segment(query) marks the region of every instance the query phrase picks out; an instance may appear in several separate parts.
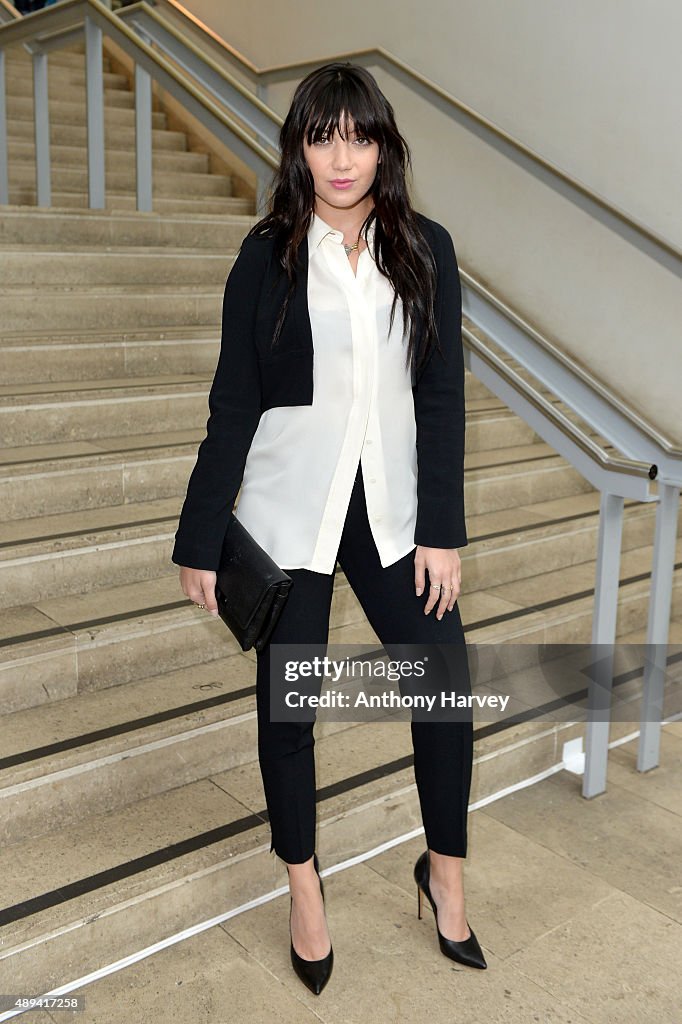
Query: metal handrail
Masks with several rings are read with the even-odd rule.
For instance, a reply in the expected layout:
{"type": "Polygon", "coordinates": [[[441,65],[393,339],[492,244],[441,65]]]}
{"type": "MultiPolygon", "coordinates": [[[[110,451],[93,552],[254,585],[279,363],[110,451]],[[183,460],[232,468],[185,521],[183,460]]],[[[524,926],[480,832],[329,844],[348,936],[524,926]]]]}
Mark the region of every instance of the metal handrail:
{"type": "MultiPolygon", "coordinates": [[[[554,434],[561,433],[565,443],[553,446],[560,448],[571,447],[573,453],[567,456],[575,467],[581,461],[580,472],[597,490],[606,490],[643,502],[656,500],[656,495],[650,492],[650,483],[657,478],[657,466],[646,461],[629,458],[609,452],[590,435],[580,423],[575,423],[542,394],[540,390],[506,363],[463,323],[462,329],[465,351],[465,359],[470,370],[472,362],[483,363],[510,389],[517,393],[518,401],[508,403],[511,407],[521,402],[533,408],[554,434]],[[628,479],[618,480],[617,475],[628,479]]],[[[483,376],[478,365],[475,375],[479,380],[483,376]]],[[[527,414],[524,419],[531,419],[527,414]]]]}
{"type": "Polygon", "coordinates": [[[250,76],[258,86],[302,76],[322,64],[332,61],[351,60],[365,64],[378,64],[399,77],[412,91],[423,95],[434,106],[440,108],[492,143],[506,155],[564,195],[588,209],[592,216],[613,227],[620,225],[619,234],[677,273],[682,275],[682,249],[671,240],[659,234],[581,181],[541,155],[383,47],[379,46],[346,51],[312,60],[308,59],[274,65],[259,67],[230,45],[176,0],[144,0],[121,10],[119,16],[129,17],[129,12],[146,8],[153,17],[150,5],[169,8],[187,24],[201,31],[220,52],[223,61],[238,66],[240,71],[250,76]]]}
{"type": "MultiPolygon", "coordinates": [[[[143,40],[99,0],[62,0],[61,3],[23,17],[11,23],[0,26],[0,50],[19,43],[30,44],[34,62],[34,106],[36,114],[36,151],[38,206],[49,206],[51,202],[47,81],[47,53],[72,43],[85,32],[88,141],[89,202],[90,208],[104,208],[104,165],[102,47],[103,32],[111,37],[135,62],[137,209],[151,211],[151,77],[160,84],[206,126],[262,179],[279,165],[277,157],[253,138],[238,120],[209,98],[184,74],[143,40]]],[[[0,164],[0,204],[9,202],[9,184],[6,165],[0,164]]],[[[0,114],[0,151],[6,153],[6,135],[5,106],[3,102],[0,114]]],[[[0,98],[4,89],[4,64],[0,64],[0,98]]]]}
{"type": "Polygon", "coordinates": [[[22,16],[18,10],[7,0],[0,0],[0,25],[4,22],[11,22],[16,20],[20,20],[22,16]]]}
{"type": "Polygon", "coordinates": [[[682,449],[628,404],[619,398],[583,366],[562,350],[464,268],[459,267],[463,291],[463,311],[490,336],[496,338],[502,323],[512,328],[518,343],[512,344],[509,331],[505,332],[504,347],[530,372],[587,418],[593,427],[603,433],[607,438],[633,457],[656,465],[658,478],[682,486],[682,449]],[[565,392],[569,382],[573,390],[570,396],[565,392]]]}
{"type": "Polygon", "coordinates": [[[144,2],[130,5],[116,12],[116,16],[123,22],[131,25],[145,42],[158,45],[163,53],[171,55],[174,62],[205,88],[211,96],[227,106],[234,113],[252,130],[257,140],[273,149],[273,157],[277,159],[279,148],[279,131],[284,120],[269,107],[235,76],[226,71],[224,66],[195,45],[168,20],[162,17],[144,2]]]}

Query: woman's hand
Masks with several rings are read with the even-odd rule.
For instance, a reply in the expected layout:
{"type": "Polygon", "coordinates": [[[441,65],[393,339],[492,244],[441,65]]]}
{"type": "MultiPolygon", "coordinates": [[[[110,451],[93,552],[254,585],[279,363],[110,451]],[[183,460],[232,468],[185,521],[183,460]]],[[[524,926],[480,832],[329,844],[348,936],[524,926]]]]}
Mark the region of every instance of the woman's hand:
{"type": "Polygon", "coordinates": [[[219,616],[215,594],[216,572],[211,570],[201,570],[183,566],[180,570],[180,582],[184,594],[197,605],[203,605],[213,616],[219,616]]]}
{"type": "Polygon", "coordinates": [[[452,611],[460,592],[461,584],[461,563],[457,548],[448,549],[417,546],[415,556],[415,584],[417,597],[422,595],[425,585],[425,571],[428,570],[429,580],[429,594],[424,610],[425,614],[429,614],[433,607],[439,602],[436,614],[437,619],[442,619],[445,610],[452,611]]]}

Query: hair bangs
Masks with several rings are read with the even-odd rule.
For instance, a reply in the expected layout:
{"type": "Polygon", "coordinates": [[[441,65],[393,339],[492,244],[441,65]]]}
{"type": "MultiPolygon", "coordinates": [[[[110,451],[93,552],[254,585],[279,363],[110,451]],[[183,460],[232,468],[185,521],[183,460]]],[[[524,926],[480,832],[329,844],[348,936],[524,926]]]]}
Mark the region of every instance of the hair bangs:
{"type": "Polygon", "coordinates": [[[380,141],[382,134],[375,110],[368,97],[351,80],[334,78],[329,83],[326,89],[320,90],[308,115],[306,137],[308,144],[321,141],[326,134],[333,135],[337,129],[342,138],[346,139],[346,131],[349,121],[352,122],[356,136],[380,141]]]}

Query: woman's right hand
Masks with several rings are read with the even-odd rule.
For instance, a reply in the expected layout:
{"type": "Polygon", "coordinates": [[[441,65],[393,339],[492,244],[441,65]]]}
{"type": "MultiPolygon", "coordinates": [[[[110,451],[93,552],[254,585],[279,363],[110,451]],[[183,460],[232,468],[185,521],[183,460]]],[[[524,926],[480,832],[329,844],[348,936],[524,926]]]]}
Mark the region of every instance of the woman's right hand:
{"type": "Polygon", "coordinates": [[[180,570],[180,582],[184,594],[197,605],[205,605],[206,610],[218,617],[217,601],[215,596],[216,572],[211,570],[202,570],[183,566],[180,570]]]}

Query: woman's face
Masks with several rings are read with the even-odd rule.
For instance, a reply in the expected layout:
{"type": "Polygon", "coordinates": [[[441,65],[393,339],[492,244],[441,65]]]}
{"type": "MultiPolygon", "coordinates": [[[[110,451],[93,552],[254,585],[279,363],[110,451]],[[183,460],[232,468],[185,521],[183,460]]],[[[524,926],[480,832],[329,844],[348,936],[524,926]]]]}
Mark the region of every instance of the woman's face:
{"type": "Polygon", "coordinates": [[[345,130],[346,138],[345,142],[337,128],[332,137],[326,136],[323,140],[309,145],[304,136],[303,145],[304,155],[313,176],[316,196],[331,206],[340,209],[352,208],[363,199],[371,188],[375,178],[379,161],[379,146],[377,142],[356,135],[352,118],[346,126],[342,120],[341,125],[345,130]]]}

